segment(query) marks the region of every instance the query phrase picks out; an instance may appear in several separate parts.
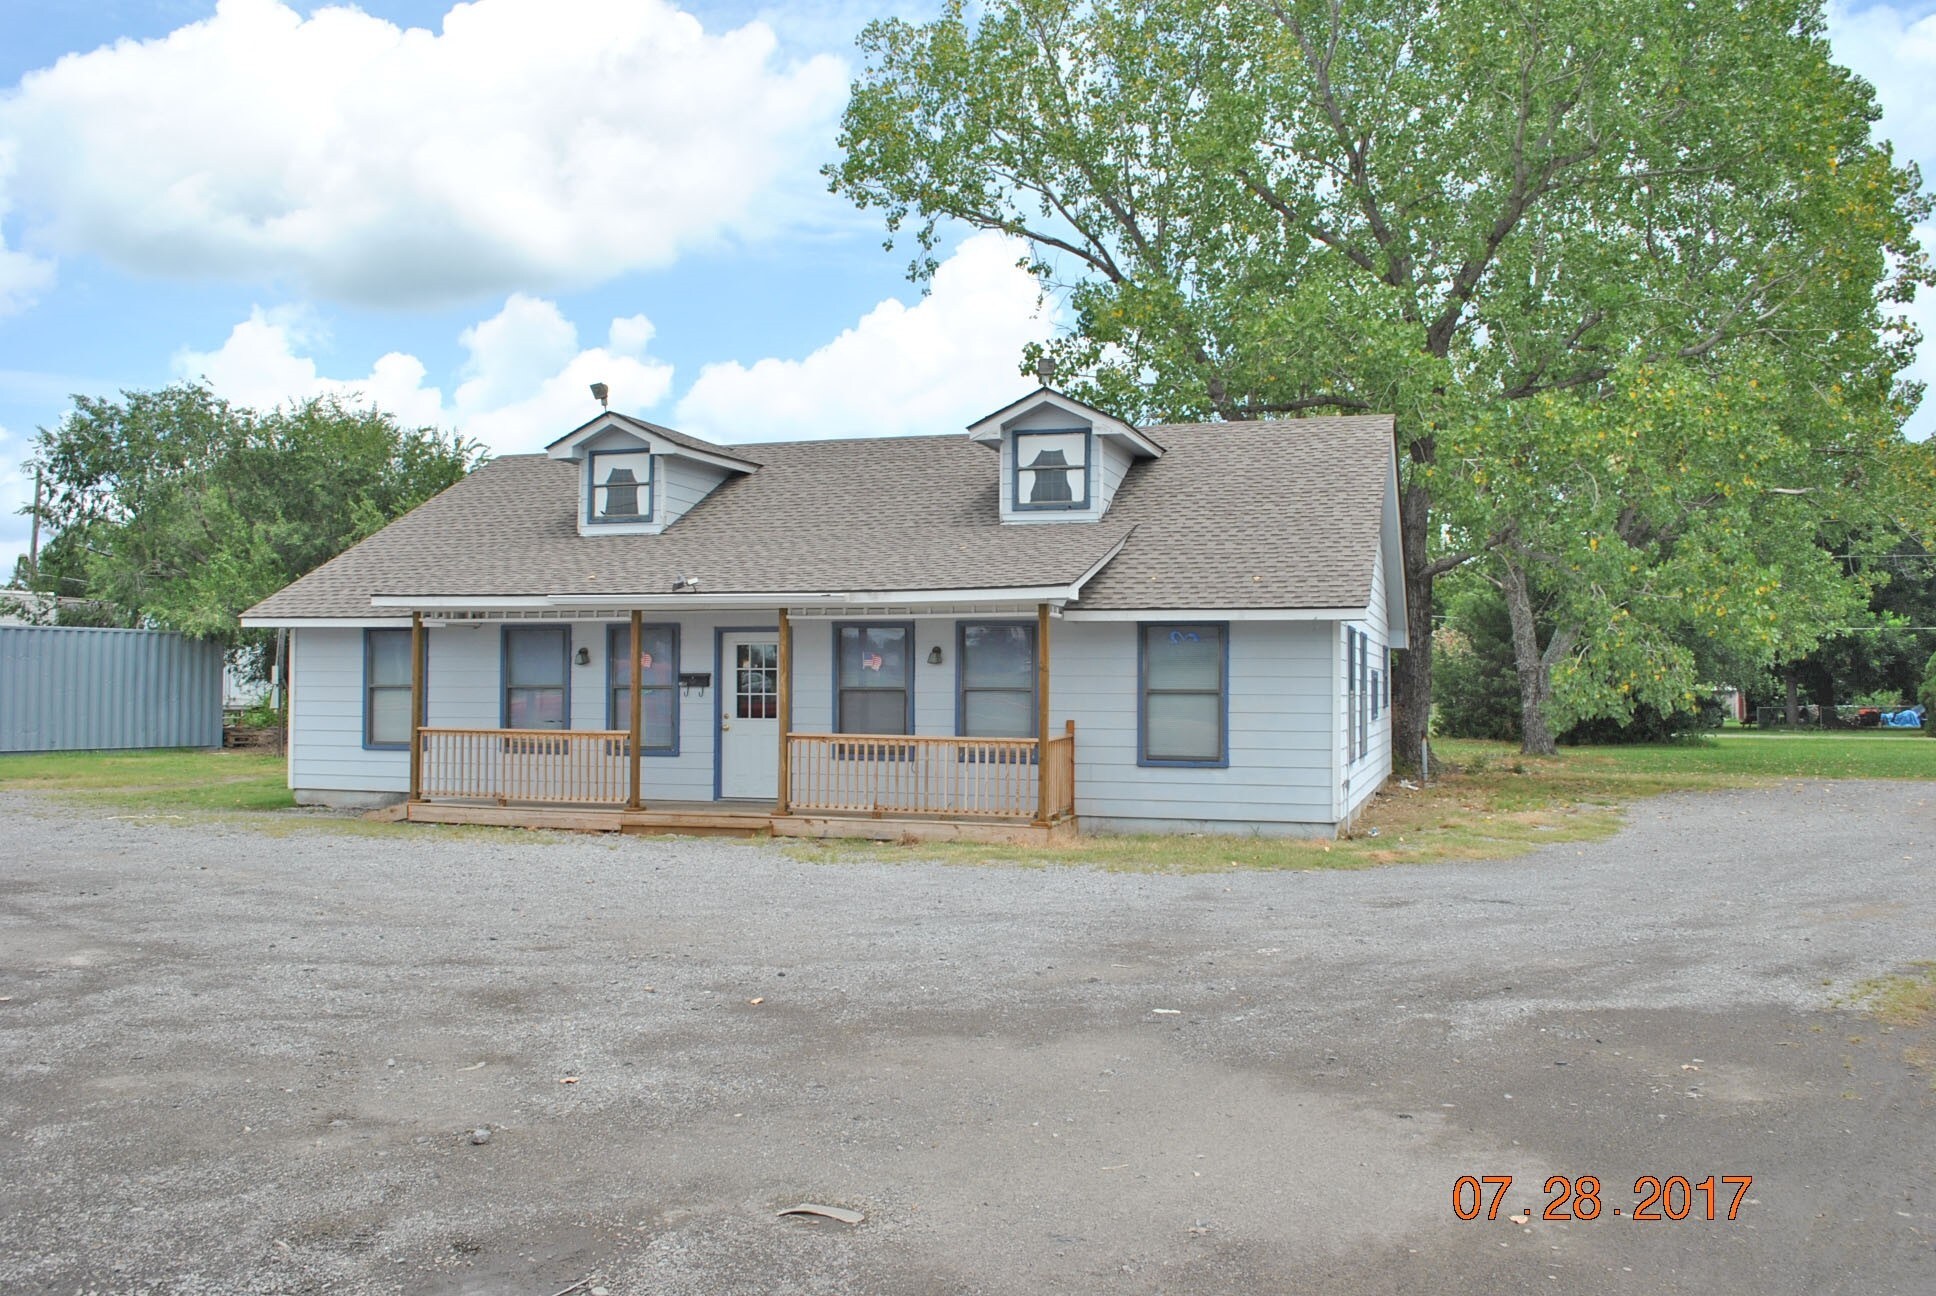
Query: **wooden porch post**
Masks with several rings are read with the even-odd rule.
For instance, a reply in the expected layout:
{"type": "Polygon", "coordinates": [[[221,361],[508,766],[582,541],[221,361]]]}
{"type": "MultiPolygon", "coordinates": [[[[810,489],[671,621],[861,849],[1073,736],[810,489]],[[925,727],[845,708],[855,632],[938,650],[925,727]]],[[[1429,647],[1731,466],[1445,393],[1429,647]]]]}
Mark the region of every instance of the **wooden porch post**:
{"type": "Polygon", "coordinates": [[[639,679],[642,648],[642,610],[634,609],[630,615],[630,662],[627,675],[629,681],[628,808],[636,810],[641,808],[641,760],[642,692],[639,679]]]}
{"type": "Polygon", "coordinates": [[[791,624],[786,608],[781,608],[777,617],[777,707],[779,738],[776,815],[790,814],[790,751],[792,663],[791,658],[791,624]]]}
{"type": "Polygon", "coordinates": [[[425,637],[421,611],[412,613],[411,644],[410,746],[408,800],[414,802],[420,799],[422,781],[421,774],[423,737],[426,715],[425,680],[425,637]]]}
{"type": "Polygon", "coordinates": [[[1050,609],[1047,603],[1038,604],[1037,621],[1037,762],[1038,805],[1035,822],[1043,826],[1050,822],[1047,778],[1047,743],[1049,736],[1050,694],[1050,609]]]}

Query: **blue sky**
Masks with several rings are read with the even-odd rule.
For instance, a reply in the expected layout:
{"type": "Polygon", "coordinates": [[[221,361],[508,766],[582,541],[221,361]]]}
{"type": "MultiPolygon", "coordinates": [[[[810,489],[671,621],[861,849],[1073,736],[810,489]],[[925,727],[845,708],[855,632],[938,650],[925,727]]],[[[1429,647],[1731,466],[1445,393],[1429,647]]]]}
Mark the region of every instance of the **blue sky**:
{"type": "MultiPolygon", "coordinates": [[[[1009,248],[986,236],[955,244],[928,298],[904,280],[906,253],[883,251],[879,220],[827,195],[815,172],[829,158],[861,24],[882,13],[927,17],[939,3],[850,0],[804,5],[657,0],[367,0],[357,10],[261,0],[0,0],[0,574],[26,546],[29,482],[18,469],[36,428],[57,421],[74,391],[100,395],[201,375],[241,402],[263,404],[330,391],[368,395],[413,421],[458,426],[499,452],[530,450],[589,413],[588,381],[608,381],[615,405],[700,433],[737,439],[954,429],[1020,391],[1019,349],[1055,327],[1009,248]]],[[[1877,85],[1897,152],[1936,172],[1936,0],[1830,8],[1836,55],[1877,85]]],[[[1936,334],[1936,307],[1922,302],[1916,316],[1936,334]]]]}

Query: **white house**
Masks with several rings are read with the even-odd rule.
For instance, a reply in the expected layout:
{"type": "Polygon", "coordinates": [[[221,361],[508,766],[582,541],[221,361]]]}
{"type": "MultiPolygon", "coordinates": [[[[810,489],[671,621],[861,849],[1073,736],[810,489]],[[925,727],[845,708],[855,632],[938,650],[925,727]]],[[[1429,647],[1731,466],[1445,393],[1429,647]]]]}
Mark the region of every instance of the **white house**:
{"type": "Polygon", "coordinates": [[[954,435],[722,446],[606,412],[534,455],[504,456],[247,612],[243,624],[291,630],[290,784],[302,802],[359,805],[407,800],[410,819],[607,828],[749,830],[815,835],[1052,837],[1083,829],[1333,834],[1390,774],[1389,651],[1407,644],[1392,424],[1386,416],[1136,427],[1044,387],[954,435]]]}

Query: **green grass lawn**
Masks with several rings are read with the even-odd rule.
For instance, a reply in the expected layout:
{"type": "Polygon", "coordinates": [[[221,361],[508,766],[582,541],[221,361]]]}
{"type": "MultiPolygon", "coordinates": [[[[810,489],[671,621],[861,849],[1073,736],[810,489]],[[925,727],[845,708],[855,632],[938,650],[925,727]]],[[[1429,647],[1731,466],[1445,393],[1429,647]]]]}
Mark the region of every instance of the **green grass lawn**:
{"type": "MultiPolygon", "coordinates": [[[[1664,744],[1563,748],[1557,765],[1569,776],[1600,775],[1612,780],[1683,779],[1833,778],[1936,779],[1936,740],[1923,731],[1872,731],[1805,733],[1732,732],[1664,744]]],[[[1438,739],[1433,750],[1453,765],[1486,767],[1522,759],[1511,743],[1438,739]]]]}
{"type": "MultiPolygon", "coordinates": [[[[1752,786],[1784,778],[1936,778],[1936,740],[1914,733],[1727,734],[1670,744],[1563,749],[1556,759],[1526,759],[1511,744],[1458,740],[1435,742],[1439,776],[1422,789],[1389,784],[1346,838],[1333,841],[1210,835],[1093,836],[1063,847],[1033,848],[937,843],[908,846],[839,842],[791,844],[788,851],[807,861],[861,858],[1085,866],[1128,871],[1198,872],[1245,868],[1353,868],[1395,863],[1508,857],[1549,843],[1604,838],[1618,829],[1624,804],[1666,792],[1752,786]]],[[[294,809],[280,756],[254,752],[181,750],[0,756],[0,789],[44,792],[81,806],[192,823],[218,820],[280,833],[311,827],[370,835],[435,832],[488,836],[514,830],[386,823],[294,809]]]]}
{"type": "Polygon", "coordinates": [[[63,752],[0,756],[0,788],[55,793],[83,804],[110,806],[137,811],[199,813],[230,811],[271,811],[294,807],[286,781],[283,757],[258,751],[172,750],[111,752],[63,752]]]}
{"type": "Polygon", "coordinates": [[[1751,786],[1786,777],[1936,779],[1936,743],[1928,735],[1908,730],[1899,734],[1799,734],[1710,737],[1669,744],[1563,749],[1558,758],[1524,758],[1511,743],[1451,740],[1433,743],[1440,767],[1429,786],[1413,789],[1389,783],[1347,836],[1336,841],[1220,836],[1096,836],[1068,846],[1035,849],[949,844],[902,846],[828,842],[789,847],[804,859],[883,858],[1080,864],[1115,870],[1199,872],[1239,868],[1352,868],[1398,863],[1511,857],[1550,843],[1604,838],[1619,829],[1622,807],[1637,799],[1669,792],[1751,786]]]}

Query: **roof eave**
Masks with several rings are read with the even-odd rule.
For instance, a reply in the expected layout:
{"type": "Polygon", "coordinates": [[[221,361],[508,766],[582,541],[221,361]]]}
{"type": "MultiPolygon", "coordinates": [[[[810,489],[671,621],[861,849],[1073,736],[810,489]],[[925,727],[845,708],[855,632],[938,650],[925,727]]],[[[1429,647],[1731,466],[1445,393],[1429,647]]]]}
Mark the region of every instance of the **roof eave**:
{"type": "Polygon", "coordinates": [[[1054,405],[1071,414],[1087,418],[1097,434],[1123,441],[1140,454],[1155,459],[1164,453],[1163,447],[1136,427],[1093,406],[1046,387],[1038,388],[968,426],[969,439],[985,444],[997,442],[1012,424],[1044,403],[1054,405]]]}

